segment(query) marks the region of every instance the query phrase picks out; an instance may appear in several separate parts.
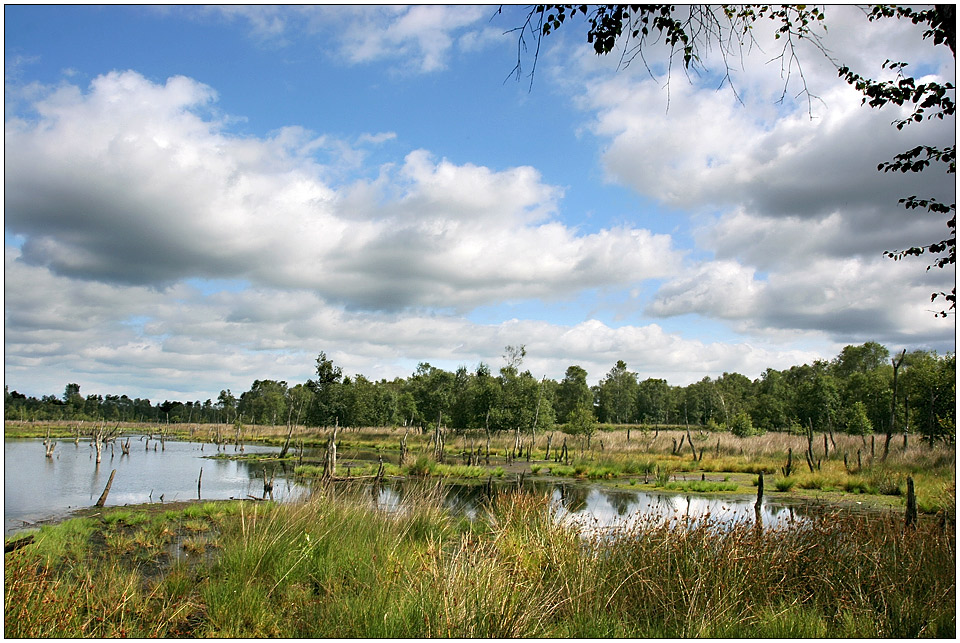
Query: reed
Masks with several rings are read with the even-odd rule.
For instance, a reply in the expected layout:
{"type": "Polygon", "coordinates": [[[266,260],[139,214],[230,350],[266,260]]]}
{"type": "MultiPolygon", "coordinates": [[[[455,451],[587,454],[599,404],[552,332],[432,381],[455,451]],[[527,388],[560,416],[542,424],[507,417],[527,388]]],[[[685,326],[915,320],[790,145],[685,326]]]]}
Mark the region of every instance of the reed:
{"type": "Polygon", "coordinates": [[[401,510],[378,511],[362,487],[327,486],[300,503],[198,503],[188,512],[164,512],[150,521],[154,541],[176,531],[200,557],[145,566],[137,556],[119,556],[98,544],[103,534],[139,530],[118,519],[77,519],[40,531],[36,542],[7,555],[5,575],[5,636],[14,637],[62,636],[69,637],[348,637],[355,638],[680,637],[741,638],[802,637],[955,637],[955,536],[952,518],[923,520],[907,530],[899,516],[865,516],[841,511],[788,528],[759,529],[750,522],[723,526],[708,520],[647,519],[618,526],[612,531],[580,534],[558,520],[547,497],[513,492],[495,493],[473,523],[452,517],[443,507],[437,485],[406,486],[401,510]],[[216,548],[204,544],[203,521],[217,534],[216,548]]]}

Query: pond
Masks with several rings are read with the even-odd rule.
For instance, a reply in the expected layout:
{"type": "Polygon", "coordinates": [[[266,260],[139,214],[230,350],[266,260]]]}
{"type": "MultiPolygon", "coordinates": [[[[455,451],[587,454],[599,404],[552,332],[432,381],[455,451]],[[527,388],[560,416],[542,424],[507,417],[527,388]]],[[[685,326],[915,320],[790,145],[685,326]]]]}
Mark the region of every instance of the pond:
{"type": "MultiPolygon", "coordinates": [[[[63,518],[76,509],[95,505],[113,469],[117,469],[106,506],[191,500],[197,499],[198,478],[202,500],[259,497],[263,494],[262,470],[275,471],[274,498],[283,501],[301,498],[310,487],[294,480],[293,466],[242,460],[212,459],[217,453],[215,445],[193,442],[167,441],[162,448],[158,441],[132,435],[130,455],[122,455],[119,446],[105,448],[99,468],[95,462],[95,452],[89,441],[59,441],[51,459],[46,457],[42,440],[5,440],[4,534],[41,522],[63,518]]],[[[708,515],[718,521],[754,520],[754,496],[708,496],[615,489],[598,484],[560,480],[541,480],[525,478],[523,488],[549,495],[557,506],[561,518],[585,527],[605,527],[645,518],[701,518],[708,515]]],[[[485,496],[484,484],[445,482],[443,490],[443,504],[455,514],[474,517],[485,496]]],[[[762,510],[762,522],[769,527],[787,525],[799,518],[797,510],[765,501],[762,510]]],[[[377,506],[389,509],[402,506],[406,486],[401,480],[385,484],[377,496],[377,506]]],[[[277,453],[276,447],[246,445],[244,453],[277,453]]],[[[494,483],[497,487],[516,486],[516,479],[507,477],[494,483]]],[[[232,445],[225,448],[227,456],[237,453],[232,445]]]]}
{"type": "MultiPolygon", "coordinates": [[[[725,524],[755,520],[755,497],[742,495],[711,496],[643,491],[608,487],[597,483],[550,480],[527,480],[522,483],[525,490],[547,495],[558,510],[558,518],[583,529],[604,529],[614,526],[629,526],[633,521],[649,520],[687,519],[694,521],[706,519],[725,524]]],[[[464,515],[474,518],[486,495],[483,484],[448,483],[443,488],[443,504],[455,515],[464,515]]],[[[783,506],[765,501],[761,508],[761,522],[768,527],[783,527],[805,519],[806,511],[798,507],[783,506]]],[[[376,505],[393,511],[403,505],[404,484],[395,483],[380,490],[376,505]]],[[[516,479],[495,483],[500,487],[516,487],[516,479]]]]}
{"type": "MultiPolygon", "coordinates": [[[[193,442],[167,441],[161,446],[158,440],[147,440],[146,436],[130,435],[130,455],[121,455],[120,445],[105,447],[99,467],[95,461],[95,451],[89,440],[81,440],[77,446],[72,440],[58,441],[51,458],[45,457],[45,448],[41,440],[4,440],[4,534],[41,521],[62,518],[74,510],[94,505],[103,491],[113,469],[116,473],[106,504],[112,506],[153,502],[166,502],[196,499],[199,478],[201,499],[246,498],[248,494],[260,497],[263,492],[262,474],[264,465],[254,462],[204,458],[217,453],[216,445],[193,442]]],[[[274,498],[281,500],[297,497],[305,488],[294,483],[291,469],[289,479],[278,467],[274,487],[274,498]]],[[[279,451],[276,447],[245,445],[244,453],[269,453],[279,451]]],[[[225,453],[234,454],[234,448],[231,444],[225,453]]]]}

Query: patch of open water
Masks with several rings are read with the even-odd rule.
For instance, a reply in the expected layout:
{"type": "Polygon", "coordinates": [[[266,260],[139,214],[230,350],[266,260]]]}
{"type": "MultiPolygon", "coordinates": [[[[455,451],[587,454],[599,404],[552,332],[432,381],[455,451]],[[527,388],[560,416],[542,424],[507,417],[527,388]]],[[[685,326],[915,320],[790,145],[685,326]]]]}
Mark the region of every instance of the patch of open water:
{"type": "MultiPolygon", "coordinates": [[[[195,442],[168,441],[161,447],[158,441],[132,435],[130,455],[121,455],[120,445],[106,447],[99,467],[95,462],[95,452],[89,441],[59,441],[52,458],[47,458],[41,439],[4,441],[4,530],[6,535],[39,522],[63,518],[76,509],[95,505],[113,469],[117,471],[107,501],[107,506],[167,501],[196,500],[199,478],[201,500],[240,498],[263,495],[263,468],[276,474],[273,492],[275,500],[286,501],[300,498],[309,492],[309,486],[294,480],[292,464],[263,463],[249,460],[211,459],[218,452],[214,445],[195,442]]],[[[558,480],[537,480],[526,477],[523,488],[549,495],[558,508],[558,517],[586,528],[605,528],[645,519],[709,519],[723,523],[754,519],[754,498],[749,496],[707,496],[614,489],[599,484],[558,480]]],[[[485,497],[484,484],[449,482],[443,484],[443,504],[455,515],[475,516],[485,497]]],[[[764,501],[761,517],[765,526],[785,526],[798,519],[800,510],[764,501]]],[[[407,485],[402,481],[388,481],[379,491],[375,504],[390,511],[402,506],[407,485]]],[[[246,445],[243,453],[277,453],[278,447],[246,445]]],[[[508,478],[495,482],[497,487],[516,486],[516,479],[508,478]]],[[[228,455],[236,453],[232,445],[225,448],[228,455]]]]}

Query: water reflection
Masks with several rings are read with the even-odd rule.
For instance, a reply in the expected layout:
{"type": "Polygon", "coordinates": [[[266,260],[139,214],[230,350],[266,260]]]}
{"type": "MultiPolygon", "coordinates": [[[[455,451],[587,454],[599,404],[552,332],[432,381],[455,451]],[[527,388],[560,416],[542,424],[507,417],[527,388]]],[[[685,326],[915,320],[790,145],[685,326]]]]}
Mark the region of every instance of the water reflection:
{"type": "MultiPolygon", "coordinates": [[[[215,446],[193,442],[167,442],[162,450],[136,446],[139,438],[134,434],[129,455],[107,449],[98,468],[89,441],[59,443],[52,458],[47,458],[41,440],[5,440],[5,463],[4,516],[6,533],[36,522],[66,516],[75,508],[91,506],[97,501],[113,468],[118,471],[106,503],[110,506],[197,499],[199,481],[202,500],[263,496],[263,474],[274,478],[273,498],[282,501],[300,498],[310,492],[310,485],[294,478],[292,463],[241,461],[203,457],[217,454],[215,446]]],[[[709,519],[724,522],[754,519],[753,497],[714,497],[652,493],[567,481],[524,480],[522,488],[547,496],[554,503],[561,521],[607,527],[650,519],[687,518],[693,520],[709,519]]],[[[491,492],[484,483],[445,482],[433,492],[453,515],[474,519],[491,492]]],[[[426,487],[437,487],[436,481],[387,481],[380,488],[358,485],[377,506],[388,511],[401,511],[408,498],[422,496],[426,487]]],[[[798,518],[793,509],[765,503],[762,509],[762,519],[765,526],[783,526],[798,518]]],[[[518,487],[516,479],[495,481],[493,491],[501,492],[518,487]]],[[[247,445],[245,454],[274,453],[279,448],[247,445]]]]}
{"type": "MultiPolygon", "coordinates": [[[[275,471],[274,497],[279,500],[298,497],[308,489],[292,480],[292,471],[277,464],[206,458],[218,452],[208,443],[166,441],[162,449],[154,449],[156,441],[146,441],[145,436],[131,435],[130,455],[123,455],[120,449],[105,448],[99,467],[95,461],[95,451],[88,440],[59,442],[51,459],[46,457],[41,440],[13,440],[4,442],[4,533],[41,521],[64,517],[76,508],[92,506],[98,499],[113,469],[118,470],[107,500],[107,506],[197,499],[200,481],[200,499],[242,498],[252,495],[259,497],[263,494],[263,471],[266,466],[269,477],[275,471]]],[[[277,447],[246,445],[244,452],[248,454],[277,452],[277,447]]]]}
{"type": "MultiPolygon", "coordinates": [[[[646,492],[598,487],[584,487],[579,490],[581,495],[575,503],[570,503],[571,489],[566,492],[566,500],[560,490],[554,490],[552,499],[561,508],[560,518],[574,524],[602,527],[629,526],[634,523],[648,521],[684,520],[693,523],[708,521],[721,524],[755,521],[755,498],[749,496],[733,497],[720,497],[646,492]]],[[[761,507],[761,520],[765,527],[781,527],[791,524],[800,517],[792,508],[764,502],[761,507]]]]}
{"type": "MultiPolygon", "coordinates": [[[[538,481],[524,484],[526,490],[546,495],[556,508],[558,519],[582,529],[625,527],[644,521],[684,520],[692,524],[702,521],[730,525],[746,521],[751,523],[755,521],[755,498],[746,496],[722,498],[649,492],[607,488],[588,483],[546,482],[538,481]]],[[[489,496],[484,484],[470,484],[446,483],[436,491],[444,507],[456,516],[466,516],[474,520],[489,496]]],[[[415,481],[395,481],[386,483],[374,491],[374,504],[381,509],[392,512],[402,511],[411,497],[416,498],[424,494],[424,483],[415,481]]],[[[787,526],[806,518],[793,508],[764,502],[761,508],[761,519],[764,526],[777,528],[787,526]]],[[[496,493],[516,488],[513,482],[502,482],[497,485],[496,493]]]]}

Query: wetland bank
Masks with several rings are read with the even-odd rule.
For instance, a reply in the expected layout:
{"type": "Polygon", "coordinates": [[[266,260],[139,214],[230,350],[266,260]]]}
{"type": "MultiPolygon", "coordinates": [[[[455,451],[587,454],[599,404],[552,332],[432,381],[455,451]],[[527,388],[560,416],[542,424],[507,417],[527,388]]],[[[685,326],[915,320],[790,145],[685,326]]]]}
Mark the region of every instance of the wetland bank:
{"type": "Polygon", "coordinates": [[[11,637],[754,637],[955,637],[955,358],[920,351],[891,358],[884,347],[871,343],[845,349],[836,360],[772,371],[753,381],[734,373],[680,387],[636,376],[621,361],[592,388],[583,369],[572,365],[560,382],[519,371],[525,348],[507,346],[506,364],[495,377],[485,364],[451,373],[422,363],[410,378],[376,382],[344,375],[322,351],[316,361],[316,379],[290,387],[284,381],[258,380],[239,397],[223,390],[217,401],[182,403],[80,395],[78,384],[68,384],[61,399],[6,395],[7,488],[27,497],[59,496],[44,485],[60,476],[80,489],[66,504],[88,507],[59,523],[13,529],[6,539],[5,634],[11,637]]]}
{"type": "MultiPolygon", "coordinates": [[[[138,504],[89,509],[62,523],[18,533],[7,542],[30,536],[32,542],[6,555],[6,636],[331,637],[714,637],[953,636],[955,632],[955,533],[952,444],[918,444],[863,458],[858,469],[841,453],[865,442],[858,436],[835,435],[837,449],[810,468],[794,459],[790,476],[785,476],[789,456],[810,445],[807,437],[779,434],[747,437],[693,430],[635,427],[597,431],[588,443],[568,435],[565,455],[562,433],[540,435],[518,454],[514,435],[493,435],[489,466],[483,432],[441,435],[442,452],[436,449],[436,433],[387,428],[337,430],[336,470],[322,472],[333,430],[297,429],[284,459],[278,457],[290,431],[287,427],[245,427],[242,453],[235,444],[216,446],[218,428],[181,426],[180,437],[204,444],[204,477],[214,489],[214,462],[254,465],[242,487],[247,499],[138,504]],[[755,500],[759,473],[766,472],[765,506],[803,506],[802,520],[753,520],[752,511],[738,517],[662,511],[638,512],[621,498],[644,491],[683,502],[755,500]],[[294,502],[251,500],[262,493],[262,472],[285,469],[308,492],[294,502]],[[572,529],[562,513],[592,503],[599,497],[619,517],[594,530],[572,529]],[[913,479],[920,516],[909,528],[904,525],[906,478],[913,479]],[[470,490],[453,502],[442,486],[455,483],[470,490]],[[370,494],[382,464],[382,490],[370,494]],[[679,451],[680,436],[693,442],[679,451]]],[[[58,449],[76,449],[65,426],[58,449]]],[[[8,426],[8,436],[47,429],[8,426]]],[[[166,447],[174,457],[176,435],[168,434],[166,447]]],[[[34,441],[36,459],[45,460],[42,443],[34,441]]]]}

